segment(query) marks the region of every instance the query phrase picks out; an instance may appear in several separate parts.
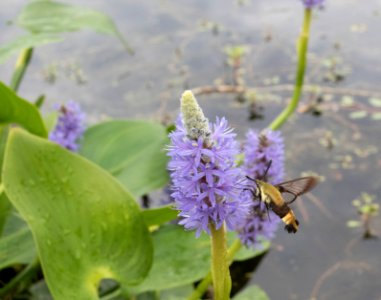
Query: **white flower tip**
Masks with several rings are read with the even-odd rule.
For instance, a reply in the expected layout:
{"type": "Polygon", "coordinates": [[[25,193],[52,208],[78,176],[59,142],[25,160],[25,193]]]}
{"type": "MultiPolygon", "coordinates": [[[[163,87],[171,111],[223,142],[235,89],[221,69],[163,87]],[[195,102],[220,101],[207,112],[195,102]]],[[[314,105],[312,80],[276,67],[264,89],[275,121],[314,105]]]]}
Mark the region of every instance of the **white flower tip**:
{"type": "Polygon", "coordinates": [[[181,98],[181,111],[184,125],[187,132],[188,137],[193,140],[197,140],[201,136],[205,142],[209,142],[210,131],[209,127],[208,120],[204,115],[201,108],[198,103],[191,90],[186,90],[183,94],[181,98]]]}
{"type": "Polygon", "coordinates": [[[182,104],[193,102],[194,102],[198,103],[197,102],[191,90],[186,90],[182,95],[181,100],[182,104]]]}

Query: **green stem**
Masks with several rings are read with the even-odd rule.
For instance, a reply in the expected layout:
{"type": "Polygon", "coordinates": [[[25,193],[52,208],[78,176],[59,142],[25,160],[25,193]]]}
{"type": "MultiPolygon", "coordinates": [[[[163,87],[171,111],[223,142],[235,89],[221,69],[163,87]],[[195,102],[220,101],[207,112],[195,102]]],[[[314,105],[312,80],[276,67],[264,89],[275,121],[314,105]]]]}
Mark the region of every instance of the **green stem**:
{"type": "Polygon", "coordinates": [[[229,266],[233,261],[233,259],[235,255],[239,250],[242,246],[242,244],[240,240],[238,239],[234,241],[234,242],[228,250],[228,254],[229,266]]]}
{"type": "Polygon", "coordinates": [[[311,17],[311,9],[305,9],[303,26],[302,31],[299,37],[297,50],[298,60],[297,70],[296,77],[292,99],[288,105],[276,118],[269,126],[270,129],[275,130],[279,129],[294,112],[298,104],[302,92],[304,77],[305,72],[307,63],[307,56],[309,33],[310,29],[311,17]]]}
{"type": "Polygon", "coordinates": [[[36,257],[34,261],[23,270],[0,290],[0,298],[2,299],[6,299],[6,297],[9,293],[13,293],[16,289],[16,291],[20,291],[28,285],[35,276],[36,274],[40,269],[40,263],[38,257],[36,257]]]}
{"type": "Polygon", "coordinates": [[[4,187],[3,183],[0,183],[0,197],[4,191],[4,187]]]}
{"type": "Polygon", "coordinates": [[[211,269],[214,291],[214,300],[228,300],[230,295],[231,285],[231,281],[229,267],[228,255],[227,246],[225,225],[222,225],[218,230],[211,224],[211,252],[212,262],[211,269]]]}
{"type": "Polygon", "coordinates": [[[208,273],[203,279],[197,286],[195,290],[192,293],[187,299],[188,300],[197,300],[201,299],[202,295],[204,294],[208,287],[212,282],[212,274],[210,270],[208,273]]]}
{"type": "MultiPolygon", "coordinates": [[[[212,274],[210,270],[209,272],[204,278],[197,286],[195,290],[192,293],[187,299],[188,300],[199,300],[206,291],[208,287],[212,282],[212,274]]],[[[233,259],[235,255],[242,246],[242,245],[239,239],[237,239],[228,250],[227,259],[230,266],[233,261],[233,259]]]]}
{"type": "Polygon", "coordinates": [[[120,32],[117,32],[117,36],[123,45],[130,55],[134,55],[135,53],[134,49],[131,47],[124,37],[120,32]]]}
{"type": "Polygon", "coordinates": [[[23,50],[22,50],[21,54],[20,54],[16,63],[15,69],[11,79],[10,86],[15,92],[17,92],[20,85],[22,79],[28,66],[32,56],[33,52],[33,48],[27,48],[23,50]]]}

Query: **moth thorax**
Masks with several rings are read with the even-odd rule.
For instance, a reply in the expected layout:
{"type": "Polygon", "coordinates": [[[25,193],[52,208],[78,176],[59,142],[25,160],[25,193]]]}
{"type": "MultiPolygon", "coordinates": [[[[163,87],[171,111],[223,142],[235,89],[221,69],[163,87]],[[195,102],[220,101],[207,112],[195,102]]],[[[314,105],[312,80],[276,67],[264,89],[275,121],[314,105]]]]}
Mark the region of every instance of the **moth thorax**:
{"type": "Polygon", "coordinates": [[[266,194],[262,192],[262,196],[260,197],[262,197],[262,201],[266,202],[267,204],[271,204],[271,198],[266,194]]]}

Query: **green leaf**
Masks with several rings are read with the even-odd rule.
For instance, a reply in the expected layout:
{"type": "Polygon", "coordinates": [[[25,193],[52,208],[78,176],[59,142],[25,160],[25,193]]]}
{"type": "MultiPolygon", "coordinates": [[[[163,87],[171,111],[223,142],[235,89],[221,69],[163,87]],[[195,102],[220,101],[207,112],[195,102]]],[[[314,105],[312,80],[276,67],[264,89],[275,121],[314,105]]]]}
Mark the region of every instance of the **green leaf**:
{"type": "Polygon", "coordinates": [[[47,132],[43,123],[42,118],[38,110],[34,105],[23,99],[19,97],[9,88],[0,81],[0,125],[10,123],[16,123],[22,126],[32,133],[43,137],[47,137],[47,132]]]}
{"type": "Polygon", "coordinates": [[[351,112],[349,115],[350,118],[353,119],[359,119],[364,118],[368,115],[367,111],[353,111],[355,112],[351,112]]]}
{"type": "MultiPolygon", "coordinates": [[[[3,237],[9,236],[28,226],[27,225],[26,223],[15,209],[11,206],[10,212],[8,217],[4,225],[3,232],[3,237]]],[[[8,198],[5,199],[9,202],[10,206],[11,205],[8,198]]]]}
{"type": "Polygon", "coordinates": [[[56,111],[54,112],[52,112],[44,116],[44,119],[43,119],[45,126],[49,132],[53,130],[55,127],[57,123],[58,119],[58,112],[56,111]]]}
{"type": "Polygon", "coordinates": [[[6,193],[14,206],[26,221],[31,229],[38,251],[46,281],[55,300],[98,299],[97,287],[101,278],[113,278],[125,286],[139,283],[147,274],[152,262],[152,246],[150,237],[138,206],[129,193],[112,177],[102,169],[83,158],[64,149],[58,145],[32,135],[20,129],[14,128],[9,134],[3,169],[3,179],[6,193]]]}
{"type": "MultiPolygon", "coordinates": [[[[269,250],[271,245],[271,242],[265,239],[262,239],[259,245],[254,249],[251,247],[247,247],[243,245],[242,246],[239,250],[234,256],[233,260],[236,261],[241,261],[249,259],[263,254],[269,250]]],[[[229,231],[227,234],[228,242],[229,246],[233,244],[233,243],[237,238],[237,233],[235,232],[229,231]]]]}
{"type": "Polygon", "coordinates": [[[235,256],[234,255],[234,260],[237,261],[241,261],[249,259],[263,254],[269,250],[271,245],[271,242],[267,240],[262,240],[260,244],[255,249],[242,246],[235,256]]]}
{"type": "Polygon", "coordinates": [[[262,290],[259,286],[255,285],[251,286],[250,286],[243,291],[236,295],[233,299],[236,300],[254,300],[252,299],[259,300],[270,300],[270,299],[266,293],[266,292],[262,290]]]}
{"type": "Polygon", "coordinates": [[[154,256],[154,262],[151,270],[147,278],[138,287],[134,288],[132,292],[138,293],[146,291],[163,290],[185,285],[191,283],[204,277],[208,272],[210,268],[210,242],[209,238],[206,234],[202,234],[199,238],[195,238],[195,232],[185,231],[182,227],[173,225],[167,225],[160,228],[161,229],[153,234],[154,246],[155,251],[154,256]]]}
{"type": "Polygon", "coordinates": [[[165,128],[159,124],[143,121],[121,121],[109,121],[89,128],[85,133],[82,143],[80,153],[84,156],[103,167],[116,177],[130,191],[136,196],[140,196],[164,186],[168,181],[168,173],[166,169],[168,159],[164,150],[165,145],[168,144],[168,140],[165,128]]]}
{"type": "Polygon", "coordinates": [[[82,29],[90,29],[96,32],[112,35],[118,38],[130,52],[131,50],[123,37],[117,29],[111,18],[100,12],[86,8],[53,1],[34,1],[24,7],[17,20],[18,25],[34,33],[47,33],[54,34],[68,32],[78,31],[82,29]]]}
{"type": "MultiPolygon", "coordinates": [[[[10,212],[12,207],[5,193],[0,191],[0,236],[4,235],[3,234],[3,229],[10,212]]],[[[0,255],[1,257],[1,252],[0,255]]]]}
{"type": "MultiPolygon", "coordinates": [[[[27,264],[31,263],[36,256],[36,252],[32,235],[30,230],[24,222],[20,222],[16,225],[12,224],[11,226],[16,228],[13,228],[11,233],[6,233],[0,240],[0,269],[1,269],[17,264],[27,264]]],[[[12,214],[11,219],[13,223],[17,222],[18,217],[13,215],[12,214]]]]}
{"type": "MultiPolygon", "coordinates": [[[[0,186],[1,184],[1,172],[3,163],[5,148],[8,135],[8,126],[0,126],[0,186]]],[[[0,188],[0,195],[2,194],[1,187],[0,188]]]]}
{"type": "Polygon", "coordinates": [[[10,42],[6,43],[4,46],[0,47],[0,65],[13,55],[19,52],[24,49],[51,43],[62,41],[62,38],[49,34],[39,33],[41,34],[30,34],[18,37],[10,42]]]}
{"type": "Polygon", "coordinates": [[[177,217],[178,213],[178,211],[174,209],[174,207],[170,205],[162,207],[144,210],[142,212],[143,217],[147,225],[148,226],[161,225],[168,222],[173,220],[177,217]]]}
{"type": "Polygon", "coordinates": [[[188,296],[193,293],[193,288],[191,284],[187,284],[189,285],[182,286],[167,290],[162,291],[160,294],[160,299],[171,300],[180,300],[187,299],[188,296]]]}
{"type": "Polygon", "coordinates": [[[11,266],[17,264],[29,264],[35,259],[36,255],[36,249],[34,243],[32,234],[29,228],[26,223],[14,209],[12,208],[8,198],[4,199],[4,198],[0,200],[6,202],[4,203],[9,203],[9,213],[4,226],[2,238],[0,240],[0,269],[11,266]]]}

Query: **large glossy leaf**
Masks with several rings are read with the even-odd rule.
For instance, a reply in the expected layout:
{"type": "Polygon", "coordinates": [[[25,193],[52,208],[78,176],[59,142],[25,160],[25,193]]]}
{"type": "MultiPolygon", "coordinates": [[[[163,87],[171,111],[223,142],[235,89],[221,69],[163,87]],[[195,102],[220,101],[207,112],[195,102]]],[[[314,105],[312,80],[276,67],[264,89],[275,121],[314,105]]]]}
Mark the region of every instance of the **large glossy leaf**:
{"type": "Polygon", "coordinates": [[[22,126],[32,133],[43,137],[47,137],[47,132],[44,125],[42,118],[39,112],[35,106],[27,101],[19,97],[8,87],[1,82],[0,83],[0,125],[10,123],[16,123],[22,126]]]}
{"type": "Polygon", "coordinates": [[[143,210],[142,213],[147,226],[152,226],[161,225],[168,222],[173,220],[177,218],[178,212],[172,205],[168,205],[162,207],[150,209],[143,210]]]}
{"type": "Polygon", "coordinates": [[[2,183],[1,171],[3,163],[5,149],[7,137],[8,135],[8,126],[0,126],[0,237],[3,233],[3,227],[10,211],[11,207],[10,203],[7,198],[4,191],[4,187],[2,183]]]}
{"type": "MultiPolygon", "coordinates": [[[[241,261],[245,260],[250,259],[263,254],[269,250],[271,245],[271,242],[263,238],[264,239],[260,239],[259,243],[254,247],[256,248],[251,247],[247,247],[244,245],[241,246],[239,250],[235,254],[233,258],[234,261],[241,261]]],[[[236,241],[238,237],[236,232],[229,231],[227,234],[228,242],[229,245],[231,245],[236,241]]]]}
{"type": "MultiPolygon", "coordinates": [[[[5,193],[0,191],[0,236],[4,235],[3,234],[3,229],[10,212],[12,207],[5,193]]],[[[0,187],[3,188],[3,186],[0,187]]]]}
{"type": "Polygon", "coordinates": [[[91,29],[97,32],[117,36],[125,46],[129,49],[127,43],[117,29],[111,18],[101,12],[86,8],[53,1],[33,1],[24,8],[18,17],[17,22],[20,26],[34,33],[53,33],[53,34],[66,32],[77,31],[83,29],[91,29]]]}
{"type": "Polygon", "coordinates": [[[193,288],[192,284],[188,284],[188,285],[175,288],[169,290],[165,290],[160,293],[160,299],[173,300],[180,300],[187,299],[188,296],[192,294],[193,290],[193,288]]]}
{"type": "Polygon", "coordinates": [[[3,179],[6,193],[14,206],[26,221],[31,229],[37,248],[47,283],[56,300],[68,300],[97,299],[97,287],[101,278],[112,278],[121,282],[122,286],[137,284],[146,276],[152,262],[152,243],[139,208],[129,193],[112,177],[102,169],[83,158],[64,149],[58,145],[32,135],[20,129],[14,128],[8,138],[3,169],[3,179]]]}
{"type": "MultiPolygon", "coordinates": [[[[191,283],[203,278],[207,274],[210,269],[210,239],[208,235],[202,234],[199,238],[195,238],[195,232],[184,231],[183,227],[175,225],[167,225],[162,227],[156,232],[153,233],[154,246],[155,250],[153,266],[148,276],[133,292],[138,293],[148,291],[163,290],[181,286],[191,283]]],[[[270,244],[269,242],[263,242],[263,248],[255,250],[243,248],[238,252],[234,260],[244,260],[262,254],[267,251],[270,244]]],[[[233,242],[234,233],[229,233],[229,242],[233,242]]]]}
{"type": "Polygon", "coordinates": [[[182,227],[174,225],[169,225],[162,227],[158,231],[153,234],[154,246],[155,249],[153,266],[147,278],[133,291],[137,293],[152,290],[162,290],[185,285],[191,283],[204,277],[208,272],[210,268],[210,242],[209,238],[206,234],[202,234],[199,238],[195,238],[195,232],[185,231],[182,227]]]}
{"type": "Polygon", "coordinates": [[[267,240],[262,240],[255,248],[243,246],[241,248],[236,254],[234,257],[235,262],[236,261],[241,261],[256,257],[257,256],[261,255],[268,251],[270,249],[271,243],[267,240]]]}
{"type": "Polygon", "coordinates": [[[164,151],[164,147],[168,142],[165,128],[159,124],[143,121],[110,121],[91,127],[86,132],[81,147],[80,153],[101,166],[107,170],[120,180],[134,195],[139,196],[161,187],[165,185],[168,181],[168,174],[166,170],[167,158],[164,151]]]}
{"type": "Polygon", "coordinates": [[[55,42],[58,42],[62,40],[62,38],[49,34],[30,34],[18,37],[10,42],[1,47],[0,48],[0,65],[4,62],[14,54],[18,53],[24,49],[42,45],[55,42]]]}
{"type": "MultiPolygon", "coordinates": [[[[0,185],[1,183],[1,171],[3,163],[4,154],[6,142],[8,134],[8,126],[0,126],[0,185]]],[[[0,187],[0,189],[0,195],[2,192],[0,187]]]]}
{"type": "Polygon", "coordinates": [[[253,285],[254,286],[250,286],[243,291],[236,295],[233,299],[236,300],[254,300],[252,299],[259,300],[270,300],[270,299],[267,295],[259,286],[253,285]]]}
{"type": "Polygon", "coordinates": [[[36,252],[32,235],[30,230],[26,224],[16,215],[12,215],[8,218],[4,234],[0,240],[0,269],[11,266],[17,264],[27,264],[31,263],[36,256],[36,252]]]}
{"type": "Polygon", "coordinates": [[[8,203],[10,212],[7,216],[0,241],[0,269],[17,264],[29,264],[34,260],[37,254],[33,239],[33,237],[29,227],[14,208],[13,209],[4,193],[4,196],[0,201],[8,203]]]}

